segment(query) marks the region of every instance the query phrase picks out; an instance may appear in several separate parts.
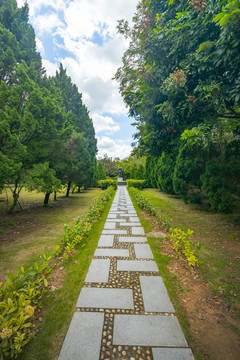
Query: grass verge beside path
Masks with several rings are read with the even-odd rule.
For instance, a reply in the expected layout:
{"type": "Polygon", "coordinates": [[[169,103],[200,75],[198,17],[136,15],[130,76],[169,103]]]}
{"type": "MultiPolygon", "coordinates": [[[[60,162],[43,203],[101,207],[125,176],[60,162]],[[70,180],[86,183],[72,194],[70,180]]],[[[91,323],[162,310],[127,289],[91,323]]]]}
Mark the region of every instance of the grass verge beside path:
{"type": "MultiPolygon", "coordinates": [[[[160,274],[164,281],[166,288],[167,286],[168,293],[173,304],[176,312],[176,316],[177,316],[182,328],[187,341],[190,346],[193,347],[194,340],[190,329],[188,324],[188,320],[184,308],[179,300],[177,295],[178,291],[183,291],[183,288],[181,284],[178,280],[177,276],[170,272],[167,267],[170,263],[171,260],[169,256],[162,254],[162,248],[159,239],[147,236],[148,241],[152,250],[154,257],[159,269],[160,274]]],[[[134,197],[130,195],[133,203],[141,222],[142,226],[144,227],[145,233],[149,233],[154,230],[153,226],[150,221],[143,216],[142,209],[138,205],[134,197]]],[[[195,350],[194,355],[196,360],[202,360],[207,359],[201,353],[201,351],[195,343],[194,346],[195,350]]]]}
{"type": "Polygon", "coordinates": [[[187,205],[174,196],[170,196],[153,189],[145,189],[142,194],[151,204],[161,217],[172,217],[172,228],[179,228],[185,231],[189,228],[195,232],[195,240],[203,244],[198,256],[203,263],[197,268],[190,270],[186,268],[186,261],[177,258],[172,245],[166,237],[161,237],[162,233],[167,233],[160,223],[156,222],[155,218],[139,208],[132,195],[132,199],[148,238],[156,262],[159,268],[160,274],[163,278],[176,311],[177,316],[189,345],[192,349],[196,360],[227,360],[234,360],[239,357],[240,349],[239,337],[240,331],[239,310],[239,282],[240,278],[239,265],[239,244],[238,240],[239,228],[236,224],[237,214],[226,215],[209,212],[199,206],[187,205]]]}
{"type": "Polygon", "coordinates": [[[84,244],[79,245],[75,254],[70,260],[64,263],[64,267],[59,266],[53,274],[54,283],[58,289],[52,292],[43,300],[43,312],[40,316],[39,320],[41,320],[36,338],[25,348],[18,360],[52,360],[57,359],[74,312],[77,300],[95,250],[111,205],[113,197],[106,206],[100,221],[94,224],[93,228],[89,236],[84,242],[84,244]]]}
{"type": "Polygon", "coordinates": [[[181,200],[173,196],[161,192],[155,189],[145,189],[143,194],[150,202],[160,214],[172,217],[172,228],[180,228],[185,231],[189,228],[194,231],[194,238],[201,243],[202,247],[198,255],[199,259],[202,263],[199,268],[202,277],[212,288],[214,293],[220,296],[234,313],[240,319],[240,237],[239,213],[231,214],[226,215],[204,210],[201,206],[186,204],[181,200]]]}
{"type": "MultiPolygon", "coordinates": [[[[1,225],[4,230],[4,235],[0,236],[0,281],[4,281],[5,274],[9,272],[13,272],[21,266],[26,267],[30,266],[39,259],[39,255],[43,253],[51,253],[52,249],[59,243],[63,236],[64,230],[63,226],[67,223],[71,225],[78,216],[82,217],[88,210],[91,204],[101,193],[102,189],[94,189],[81,193],[75,193],[68,198],[62,197],[50,207],[42,207],[41,202],[29,212],[27,211],[10,215],[5,215],[1,217],[1,222],[7,224],[13,224],[8,227],[1,225]]],[[[34,193],[28,194],[29,201],[37,203],[39,195],[34,193]]]]}

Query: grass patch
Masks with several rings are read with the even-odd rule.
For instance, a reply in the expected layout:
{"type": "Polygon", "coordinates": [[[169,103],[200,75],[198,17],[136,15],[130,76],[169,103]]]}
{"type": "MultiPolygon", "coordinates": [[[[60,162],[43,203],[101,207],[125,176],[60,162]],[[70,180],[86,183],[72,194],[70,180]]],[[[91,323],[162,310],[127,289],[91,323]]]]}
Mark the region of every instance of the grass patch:
{"type": "Polygon", "coordinates": [[[39,330],[37,333],[36,337],[24,350],[18,360],[52,360],[57,358],[62,346],[62,344],[66,334],[75,309],[77,299],[84,282],[85,277],[95,250],[111,205],[113,198],[106,206],[100,221],[95,223],[88,238],[85,240],[84,244],[79,245],[75,254],[72,258],[64,264],[64,269],[58,269],[59,274],[63,277],[62,288],[48,294],[43,302],[42,321],[39,326],[39,330]]]}
{"type": "MultiPolygon", "coordinates": [[[[182,286],[178,279],[177,275],[170,272],[167,267],[170,264],[171,260],[169,256],[162,254],[161,240],[153,237],[147,237],[156,262],[158,266],[160,274],[163,278],[166,287],[171,300],[173,304],[179,321],[187,341],[189,345],[194,351],[194,355],[196,360],[203,360],[207,358],[201,352],[201,350],[198,345],[195,341],[192,335],[190,328],[188,324],[188,319],[183,306],[179,299],[178,294],[180,292],[186,292],[189,290],[187,288],[182,286]]],[[[148,220],[143,217],[141,208],[137,204],[134,198],[131,196],[134,206],[140,219],[142,225],[146,233],[152,230],[152,226],[148,220]]],[[[170,216],[172,214],[165,214],[166,216],[170,216]]]]}
{"type": "Polygon", "coordinates": [[[161,192],[155,189],[146,189],[142,191],[144,195],[160,214],[172,217],[172,228],[180,228],[185,231],[189,228],[194,231],[194,239],[202,244],[202,248],[198,255],[200,261],[202,262],[199,268],[203,279],[209,283],[213,289],[235,312],[236,316],[240,317],[240,284],[239,280],[240,276],[240,248],[239,244],[240,236],[240,227],[236,225],[239,214],[235,213],[226,215],[209,211],[198,205],[185,204],[183,201],[175,197],[161,192]]]}
{"type": "MultiPolygon", "coordinates": [[[[5,215],[5,219],[3,219],[3,223],[14,221],[15,226],[6,227],[2,226],[2,231],[4,232],[0,238],[0,280],[4,280],[5,273],[12,272],[21,266],[31,266],[39,257],[44,252],[51,252],[53,248],[57,245],[62,238],[64,231],[63,226],[65,223],[72,224],[77,216],[82,217],[88,210],[91,204],[101,193],[102,189],[93,189],[83,193],[77,193],[68,198],[62,197],[51,208],[39,207],[33,208],[31,212],[26,212],[9,215],[5,215]]],[[[27,196],[30,196],[35,199],[35,193],[27,196]]]]}

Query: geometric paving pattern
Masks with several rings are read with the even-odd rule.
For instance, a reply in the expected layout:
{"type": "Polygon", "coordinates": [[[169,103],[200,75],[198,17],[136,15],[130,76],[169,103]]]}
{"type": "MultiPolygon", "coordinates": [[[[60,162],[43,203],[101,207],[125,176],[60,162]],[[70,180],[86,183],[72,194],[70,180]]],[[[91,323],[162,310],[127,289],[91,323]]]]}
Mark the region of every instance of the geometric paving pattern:
{"type": "Polygon", "coordinates": [[[193,354],[187,343],[177,318],[162,278],[154,259],[153,255],[142,227],[125,186],[119,186],[110,210],[100,239],[85,280],[85,284],[81,291],[77,302],[76,309],[59,356],[60,360],[108,360],[112,359],[139,360],[194,360],[193,354]]]}

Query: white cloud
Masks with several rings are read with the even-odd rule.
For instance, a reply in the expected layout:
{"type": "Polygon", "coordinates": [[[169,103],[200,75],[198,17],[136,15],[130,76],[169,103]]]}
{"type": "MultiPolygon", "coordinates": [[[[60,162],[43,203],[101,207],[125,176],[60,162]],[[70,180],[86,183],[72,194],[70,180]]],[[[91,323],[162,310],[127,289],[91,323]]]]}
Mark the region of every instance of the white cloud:
{"type": "MultiPolygon", "coordinates": [[[[43,7],[46,6],[44,7],[50,6],[57,11],[62,10],[64,10],[68,4],[71,0],[27,0],[27,2],[29,6],[29,12],[31,17],[34,17],[39,10],[43,7]]],[[[19,7],[23,6],[25,4],[26,0],[17,0],[17,3],[19,7]]],[[[74,0],[76,1],[78,0],[74,0]]]]}
{"type": "Polygon", "coordinates": [[[36,47],[37,51],[41,53],[41,56],[44,56],[44,52],[45,53],[43,44],[37,37],[36,39],[36,47]]]}
{"type": "Polygon", "coordinates": [[[54,63],[56,64],[50,62],[50,61],[43,59],[42,62],[43,67],[45,68],[48,74],[48,75],[53,76],[55,75],[57,70],[58,70],[58,64],[54,63]]]}
{"type": "Polygon", "coordinates": [[[104,156],[104,154],[106,154],[110,157],[114,158],[118,157],[121,159],[125,158],[129,156],[132,150],[132,148],[129,143],[129,141],[123,142],[125,141],[119,140],[114,140],[106,136],[102,136],[104,137],[98,138],[98,150],[99,148],[98,154],[98,158],[100,158],[104,156]]]}
{"type": "Polygon", "coordinates": [[[92,118],[96,133],[98,133],[104,131],[108,131],[109,134],[113,134],[115,132],[119,131],[120,129],[119,125],[113,121],[112,117],[107,116],[103,116],[95,113],[96,114],[93,114],[92,118]]]}
{"type": "MultiPolygon", "coordinates": [[[[119,126],[114,120],[114,116],[121,114],[127,115],[127,111],[118,90],[118,84],[112,78],[122,63],[121,59],[130,42],[118,34],[116,29],[117,21],[123,18],[131,23],[137,4],[139,0],[46,0],[28,0],[30,12],[30,22],[34,26],[38,40],[37,46],[43,57],[43,65],[49,75],[54,75],[57,68],[56,64],[62,62],[72,80],[78,87],[94,121],[96,132],[105,131],[105,136],[119,131],[119,126]],[[44,47],[47,37],[42,34],[52,36],[54,45],[59,47],[58,54],[61,54],[61,50],[65,50],[68,55],[63,54],[61,58],[45,58],[44,47]],[[91,40],[96,33],[103,43],[96,44],[91,40]],[[109,113],[109,117],[103,116],[104,113],[109,113]],[[59,45],[59,36],[62,40],[59,45]],[[54,37],[58,34],[58,40],[54,37]]],[[[129,154],[131,150],[130,142],[120,144],[120,140],[109,143],[110,138],[106,136],[99,139],[99,155],[105,146],[109,145],[106,149],[117,156],[122,157],[129,154]]],[[[24,5],[25,0],[17,0],[19,6],[24,5]]]]}
{"type": "Polygon", "coordinates": [[[57,14],[52,12],[52,13],[45,15],[40,15],[32,19],[32,24],[38,34],[38,35],[42,35],[45,32],[49,33],[53,31],[52,30],[57,28],[59,27],[63,27],[64,25],[62,21],[59,18],[57,14]]]}

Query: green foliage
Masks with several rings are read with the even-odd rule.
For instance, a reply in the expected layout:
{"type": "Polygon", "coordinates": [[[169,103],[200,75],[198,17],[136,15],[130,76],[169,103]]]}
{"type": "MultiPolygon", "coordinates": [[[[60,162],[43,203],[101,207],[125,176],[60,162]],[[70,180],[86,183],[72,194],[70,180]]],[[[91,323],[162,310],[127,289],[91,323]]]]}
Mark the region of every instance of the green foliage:
{"type": "Polygon", "coordinates": [[[118,175],[118,170],[117,172],[118,165],[117,167],[117,162],[111,158],[106,155],[108,154],[105,154],[104,157],[98,160],[102,165],[104,169],[106,176],[108,176],[112,178],[118,175]]]}
{"type": "Polygon", "coordinates": [[[239,193],[239,186],[237,182],[237,177],[239,173],[240,169],[240,165],[239,160],[234,157],[231,162],[224,162],[222,158],[218,158],[207,162],[206,169],[205,173],[202,175],[203,187],[207,194],[209,203],[214,210],[221,212],[229,213],[234,209],[236,202],[236,197],[234,193],[239,193]]]}
{"type": "Polygon", "coordinates": [[[190,149],[184,143],[180,148],[179,153],[177,157],[176,163],[174,171],[173,181],[173,185],[175,193],[179,194],[181,198],[183,198],[185,202],[196,203],[201,203],[202,199],[201,188],[201,182],[200,178],[205,169],[205,164],[204,159],[201,153],[201,148],[196,146],[190,149]]]}
{"type": "Polygon", "coordinates": [[[145,180],[133,180],[129,179],[128,181],[127,179],[127,184],[128,188],[133,187],[141,190],[147,186],[145,185],[147,185],[145,180]]]}
{"type": "Polygon", "coordinates": [[[107,202],[111,199],[115,192],[113,186],[109,186],[108,189],[103,192],[97,200],[93,202],[87,214],[81,219],[77,217],[75,224],[71,226],[66,224],[64,227],[65,229],[64,238],[55,250],[57,256],[62,258],[66,260],[72,255],[77,245],[81,244],[87,237],[92,228],[94,223],[98,221],[104,209],[107,202]]]}
{"type": "MultiPolygon", "coordinates": [[[[206,1],[168,1],[151,0],[139,2],[132,29],[125,21],[119,22],[119,31],[130,39],[129,46],[123,57],[123,64],[114,77],[119,82],[121,94],[129,109],[129,114],[134,117],[137,130],[135,137],[138,141],[135,153],[147,156],[145,176],[149,187],[157,187],[169,193],[177,193],[188,202],[201,202],[211,191],[205,191],[207,184],[203,182],[207,161],[222,159],[226,172],[228,168],[225,152],[231,141],[239,141],[240,95],[240,56],[240,15],[239,0],[206,1]]],[[[209,198],[210,205],[218,211],[229,206],[216,206],[216,201],[209,198]]],[[[239,182],[237,172],[231,172],[230,184],[239,182]]],[[[236,146],[232,156],[237,163],[239,152],[236,146]]],[[[217,195],[220,202],[226,203],[226,199],[219,199],[224,195],[221,189],[217,195]]],[[[235,198],[239,197],[237,187],[233,185],[235,198]]],[[[226,198],[229,192],[226,188],[226,198]]]]}
{"type": "Polygon", "coordinates": [[[117,187],[117,180],[108,179],[106,180],[102,180],[98,181],[97,186],[104,190],[107,189],[107,188],[112,186],[115,190],[117,187]]]}
{"type": "Polygon", "coordinates": [[[163,152],[160,158],[158,158],[157,165],[157,184],[160,189],[165,192],[172,194],[174,193],[173,186],[173,179],[174,169],[175,163],[171,156],[163,152]]]}
{"type": "Polygon", "coordinates": [[[106,180],[106,173],[103,166],[101,162],[97,162],[97,181],[102,180],[106,180]]]}
{"type": "MultiPolygon", "coordinates": [[[[41,300],[43,296],[48,290],[48,283],[47,279],[50,277],[52,269],[50,265],[51,258],[45,255],[41,255],[43,260],[41,264],[35,263],[33,267],[25,269],[22,266],[15,274],[7,273],[5,284],[0,283],[0,358],[17,358],[23,347],[34,337],[34,321],[41,306],[41,300]]],[[[115,192],[113,188],[111,187],[102,193],[96,201],[92,203],[89,210],[84,218],[77,218],[75,224],[71,226],[65,224],[65,229],[64,238],[55,250],[55,254],[63,261],[71,257],[77,245],[82,244],[88,235],[93,225],[101,216],[107,202],[111,199],[115,192]]]]}
{"type": "Polygon", "coordinates": [[[28,20],[28,4],[18,9],[16,0],[0,1],[0,38],[2,51],[0,55],[0,157],[1,164],[0,181],[0,189],[9,186],[13,194],[13,204],[9,210],[11,212],[17,205],[21,206],[17,199],[24,184],[31,189],[36,189],[47,194],[57,190],[63,185],[70,182],[87,187],[94,185],[96,181],[96,142],[93,124],[87,109],[82,102],[82,96],[61,65],[55,76],[50,78],[46,77],[42,68],[40,55],[36,50],[36,44],[34,31],[28,20]]]}
{"type": "Polygon", "coordinates": [[[172,219],[163,215],[159,214],[146,198],[144,197],[139,189],[132,187],[130,187],[129,190],[130,194],[134,197],[138,205],[150,215],[153,216],[155,216],[157,222],[167,230],[171,229],[170,228],[171,223],[172,219]]]}
{"type": "Polygon", "coordinates": [[[34,325],[33,321],[36,316],[36,311],[40,309],[42,296],[47,290],[48,283],[46,279],[50,276],[51,270],[49,263],[50,257],[43,256],[43,261],[41,265],[35,263],[34,267],[31,267],[26,270],[22,267],[17,271],[16,276],[9,272],[6,277],[6,281],[4,285],[0,284],[0,348],[1,360],[5,357],[17,358],[22,349],[32,338],[34,333],[32,329],[34,325]]]}
{"type": "Polygon", "coordinates": [[[182,258],[183,254],[185,260],[186,258],[188,266],[194,267],[199,265],[199,261],[196,256],[197,251],[201,249],[199,248],[201,247],[199,243],[195,244],[192,240],[193,230],[192,232],[189,228],[186,233],[180,229],[175,228],[177,229],[171,229],[170,232],[167,237],[172,243],[173,247],[176,252],[177,259],[178,258],[184,259],[182,258]]]}

